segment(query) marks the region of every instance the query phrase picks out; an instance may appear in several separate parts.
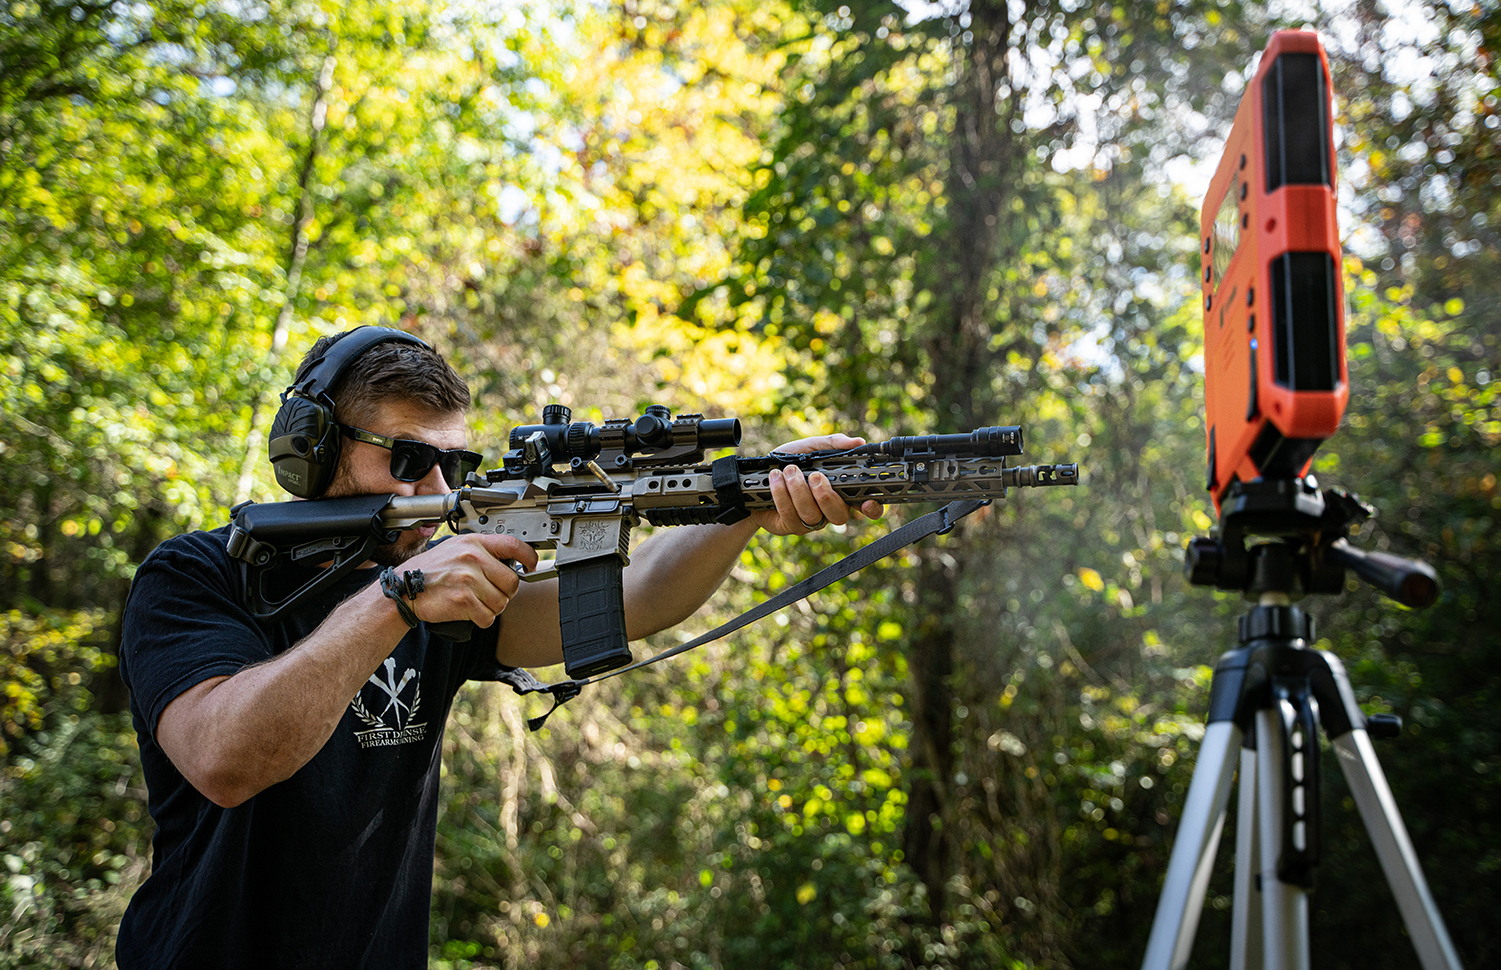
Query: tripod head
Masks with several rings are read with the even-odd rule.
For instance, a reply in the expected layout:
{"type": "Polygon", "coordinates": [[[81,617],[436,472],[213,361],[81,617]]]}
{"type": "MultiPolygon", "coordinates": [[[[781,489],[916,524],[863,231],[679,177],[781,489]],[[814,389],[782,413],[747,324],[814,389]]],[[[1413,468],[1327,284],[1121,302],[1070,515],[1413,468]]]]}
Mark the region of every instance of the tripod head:
{"type": "Polygon", "coordinates": [[[1192,538],[1186,553],[1185,572],[1191,584],[1244,592],[1248,599],[1259,600],[1263,594],[1337,594],[1343,591],[1347,569],[1401,604],[1418,609],[1432,605],[1438,599],[1439,585],[1435,571],[1426,563],[1377,552],[1366,552],[1348,544],[1349,530],[1375,514],[1373,507],[1340,488],[1320,491],[1313,475],[1306,476],[1233,483],[1223,502],[1219,536],[1192,538]],[[1246,545],[1251,536],[1265,537],[1272,541],[1246,545]]]}

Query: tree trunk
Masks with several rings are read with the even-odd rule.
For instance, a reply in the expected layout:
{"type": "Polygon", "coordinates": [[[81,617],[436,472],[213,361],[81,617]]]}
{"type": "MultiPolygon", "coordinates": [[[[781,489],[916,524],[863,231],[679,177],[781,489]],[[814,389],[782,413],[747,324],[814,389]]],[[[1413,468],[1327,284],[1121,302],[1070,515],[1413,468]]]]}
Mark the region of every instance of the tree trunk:
{"type": "Polygon", "coordinates": [[[36,547],[39,555],[27,566],[28,573],[27,592],[31,598],[46,607],[56,607],[52,577],[53,561],[57,531],[57,517],[54,507],[54,485],[49,480],[32,491],[37,529],[36,547]]]}
{"type": "MultiPolygon", "coordinates": [[[[985,293],[996,258],[999,219],[1005,199],[1002,189],[1015,182],[1014,146],[1006,117],[997,112],[998,85],[1004,75],[1011,23],[1005,1],[976,0],[970,4],[972,45],[960,48],[956,70],[960,83],[947,188],[952,217],[937,262],[941,300],[933,316],[934,328],[927,342],[933,377],[933,403],[939,432],[963,431],[990,423],[991,324],[986,315],[985,293]]],[[[920,626],[910,645],[908,660],[912,689],[913,744],[904,845],[905,857],[926,887],[933,921],[945,921],[946,889],[954,855],[947,815],[954,765],[954,692],[951,680],[955,665],[962,560],[928,551],[918,578],[920,626]]],[[[962,536],[956,535],[949,544],[962,549],[962,536]]]]}
{"type": "Polygon", "coordinates": [[[930,555],[924,557],[919,570],[919,625],[909,643],[908,666],[911,684],[913,729],[905,829],[903,835],[904,857],[927,889],[930,916],[934,923],[942,923],[946,907],[946,887],[951,865],[951,853],[945,817],[954,763],[953,740],[954,696],[950,678],[953,672],[954,646],[953,620],[957,606],[956,570],[930,555]]]}
{"type": "MultiPolygon", "coordinates": [[[[118,713],[127,709],[129,702],[129,693],[118,671],[119,650],[123,633],[123,618],[131,584],[131,580],[120,580],[117,584],[118,590],[107,652],[116,659],[115,672],[105,675],[93,693],[95,709],[106,714],[118,713]]],[[[135,533],[130,543],[129,562],[140,564],[160,541],[166,518],[160,506],[152,502],[145,502],[134,519],[135,533]]]]}

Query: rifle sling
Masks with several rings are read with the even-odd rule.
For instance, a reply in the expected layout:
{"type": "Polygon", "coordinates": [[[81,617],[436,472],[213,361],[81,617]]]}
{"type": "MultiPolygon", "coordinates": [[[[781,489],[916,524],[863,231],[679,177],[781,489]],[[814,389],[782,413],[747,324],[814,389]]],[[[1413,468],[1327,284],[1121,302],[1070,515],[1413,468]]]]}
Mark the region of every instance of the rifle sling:
{"type": "Polygon", "coordinates": [[[929,536],[947,534],[959,520],[983,506],[990,504],[990,500],[967,499],[955,501],[936,511],[923,516],[893,531],[733,619],[696,638],[648,658],[593,677],[573,679],[527,689],[516,687],[519,693],[546,692],[553,696],[554,704],[546,713],[528,720],[528,727],[533,731],[539,730],[557,708],[580,693],[584,687],[666,660],[721,638],[749,624],[819,591],[867,566],[929,536]]]}

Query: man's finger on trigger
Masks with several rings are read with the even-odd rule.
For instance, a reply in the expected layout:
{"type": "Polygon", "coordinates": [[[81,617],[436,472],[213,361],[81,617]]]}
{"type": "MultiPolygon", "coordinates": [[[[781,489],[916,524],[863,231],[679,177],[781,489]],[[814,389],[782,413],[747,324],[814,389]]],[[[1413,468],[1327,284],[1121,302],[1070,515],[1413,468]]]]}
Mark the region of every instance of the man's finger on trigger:
{"type": "Polygon", "coordinates": [[[513,536],[487,534],[480,536],[487,550],[499,560],[515,560],[528,570],[535,569],[539,560],[536,550],[526,543],[513,536]]]}
{"type": "Polygon", "coordinates": [[[497,560],[493,566],[486,566],[486,579],[501,595],[508,598],[514,594],[521,584],[521,576],[527,567],[515,560],[497,560]]]}

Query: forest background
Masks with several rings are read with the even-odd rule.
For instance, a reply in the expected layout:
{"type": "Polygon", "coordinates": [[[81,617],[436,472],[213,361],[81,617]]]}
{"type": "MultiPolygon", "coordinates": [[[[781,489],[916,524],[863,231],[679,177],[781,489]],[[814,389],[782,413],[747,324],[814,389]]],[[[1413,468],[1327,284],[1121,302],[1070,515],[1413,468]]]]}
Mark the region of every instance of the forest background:
{"type": "MultiPolygon", "coordinates": [[[[558,401],[586,420],[631,416],[650,403],[743,419],[747,454],[799,434],[844,429],[878,437],[1023,423],[1031,461],[1080,461],[1079,488],[1019,493],[963,526],[710,649],[593,691],[527,734],[528,704],[493,686],[465,690],[449,725],[431,935],[434,967],[1127,967],[1140,959],[1199,736],[1210,669],[1245,604],[1182,580],[1183,545],[1212,526],[1204,479],[1196,211],[1257,52],[1281,25],[1321,29],[1335,73],[1352,394],[1343,430],[1319,451],[1314,471],[1380,508],[1358,542],[1433,562],[1445,585],[1437,608],[1409,612],[1361,586],[1311,603],[1323,646],[1345,659],[1365,710],[1399,713],[1406,727],[1379,752],[1466,965],[1501,962],[1501,791],[1496,443],[1501,440],[1498,89],[1501,13],[1493,1],[1347,3],[791,0],[14,1],[0,10],[0,967],[110,967],[114,925],[149,864],[150,821],[113,649],[134,564],[170,534],[220,524],[237,500],[274,500],[263,436],[294,363],[316,336],[366,322],[402,326],[445,349],[476,392],[475,441],[495,461],[508,428],[558,401]]],[[[1412,952],[1339,773],[1326,762],[1327,851],[1312,909],[1316,966],[1409,967],[1412,952]]],[[[758,539],[694,632],[873,538],[910,513],[893,508],[886,521],[795,543],[758,539]]],[[[1219,966],[1228,947],[1229,834],[1194,957],[1219,966]]]]}

